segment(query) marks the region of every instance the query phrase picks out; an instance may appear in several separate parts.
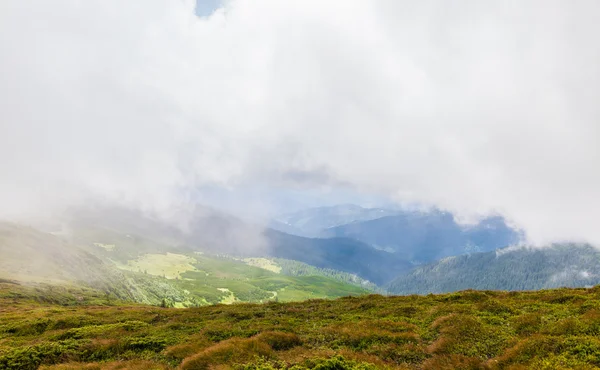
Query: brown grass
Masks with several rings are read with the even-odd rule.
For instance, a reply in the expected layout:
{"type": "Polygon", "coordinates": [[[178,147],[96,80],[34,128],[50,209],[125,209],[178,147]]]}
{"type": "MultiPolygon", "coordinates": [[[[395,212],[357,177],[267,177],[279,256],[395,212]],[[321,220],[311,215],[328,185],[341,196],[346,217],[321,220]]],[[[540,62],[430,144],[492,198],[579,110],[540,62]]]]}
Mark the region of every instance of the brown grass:
{"type": "Polygon", "coordinates": [[[132,361],[118,361],[106,363],[71,363],[40,367],[40,370],[165,370],[169,368],[165,365],[158,364],[154,362],[139,360],[132,361]]]}
{"type": "Polygon", "coordinates": [[[213,365],[236,364],[241,364],[249,362],[258,358],[270,358],[273,354],[272,348],[266,343],[255,337],[246,339],[234,338],[223,341],[185,359],[181,365],[181,369],[188,370],[198,370],[211,369],[213,365]]]}

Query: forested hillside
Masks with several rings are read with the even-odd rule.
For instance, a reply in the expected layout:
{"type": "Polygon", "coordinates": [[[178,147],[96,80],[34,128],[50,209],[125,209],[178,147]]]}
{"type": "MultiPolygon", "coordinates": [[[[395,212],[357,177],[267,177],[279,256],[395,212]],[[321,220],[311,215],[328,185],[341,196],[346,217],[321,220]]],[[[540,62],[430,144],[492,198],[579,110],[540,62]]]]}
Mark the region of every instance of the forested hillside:
{"type": "Polygon", "coordinates": [[[400,276],[389,285],[389,292],[395,294],[421,294],[450,292],[467,289],[522,290],[533,290],[560,287],[579,287],[592,286],[600,283],[600,251],[588,245],[567,244],[569,245],[555,245],[539,248],[514,247],[485,253],[476,253],[446,258],[434,263],[417,267],[407,274],[400,276]]]}
{"type": "Polygon", "coordinates": [[[307,238],[291,235],[268,229],[265,233],[270,247],[269,254],[274,257],[300,261],[321,268],[333,269],[355,274],[378,285],[386,284],[401,273],[409,270],[413,266],[403,258],[403,256],[375,249],[365,243],[348,238],[333,238],[329,239],[307,238]]]}
{"type": "Polygon", "coordinates": [[[386,290],[380,287],[375,284],[356,275],[337,270],[324,268],[320,268],[297,261],[276,258],[272,260],[281,268],[281,273],[292,276],[325,276],[337,280],[362,287],[374,292],[384,293],[386,290]]]}
{"type": "Polygon", "coordinates": [[[396,215],[384,217],[378,219],[338,226],[327,230],[323,235],[333,237],[347,237],[362,241],[377,248],[392,251],[406,260],[421,263],[431,262],[444,257],[473,252],[484,252],[506,247],[519,242],[521,235],[507,225],[502,217],[492,217],[485,219],[474,225],[461,225],[456,222],[452,214],[439,211],[430,212],[404,212],[396,215]]]}

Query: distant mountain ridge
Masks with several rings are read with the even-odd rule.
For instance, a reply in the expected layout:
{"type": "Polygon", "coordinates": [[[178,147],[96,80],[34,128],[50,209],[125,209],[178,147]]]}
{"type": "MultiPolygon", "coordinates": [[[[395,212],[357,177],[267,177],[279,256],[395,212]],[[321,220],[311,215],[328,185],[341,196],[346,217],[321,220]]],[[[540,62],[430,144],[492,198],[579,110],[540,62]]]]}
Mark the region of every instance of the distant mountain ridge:
{"type": "MultiPolygon", "coordinates": [[[[399,224],[410,228],[404,234],[408,251],[392,253],[377,249],[366,243],[349,237],[311,238],[297,236],[248,224],[232,216],[202,209],[190,218],[189,229],[183,230],[168,223],[130,211],[111,209],[78,212],[69,227],[57,235],[10,223],[0,223],[0,277],[28,281],[80,282],[118,297],[143,302],[156,302],[167,296],[178,302],[188,302],[181,284],[189,284],[188,280],[165,281],[139,267],[123,271],[112,265],[126,266],[133,261],[144,264],[144,257],[164,259],[170,254],[195,257],[197,271],[189,271],[181,276],[205,279],[205,274],[214,264],[238,271],[234,280],[241,278],[236,291],[238,296],[244,293],[244,275],[250,268],[230,262],[213,259],[214,255],[248,257],[281,258],[328,270],[334,278],[338,272],[350,274],[335,283],[325,277],[292,279],[275,277],[278,283],[295,284],[298,296],[303,281],[327,284],[330,294],[356,290],[338,282],[349,281],[348,276],[354,275],[386,289],[393,294],[416,294],[439,293],[468,289],[513,290],[529,290],[567,286],[572,287],[600,285],[600,251],[588,245],[580,244],[553,245],[543,248],[509,247],[486,252],[470,252],[464,249],[459,254],[416,266],[408,260],[409,253],[421,253],[432,258],[437,254],[449,253],[466,240],[476,245],[483,244],[504,243],[502,237],[513,236],[501,218],[489,218],[476,225],[466,227],[456,224],[450,214],[440,212],[432,214],[404,214],[348,224],[344,228],[375,224],[384,228],[399,224]],[[258,249],[251,248],[244,242],[260,245],[258,249]],[[445,239],[448,234],[457,237],[445,239]]],[[[261,270],[255,270],[254,278],[270,280],[252,282],[261,286],[260,291],[253,291],[254,297],[270,295],[276,281],[261,270]]],[[[217,291],[211,300],[221,299],[217,291]]],[[[207,273],[222,273],[218,269],[207,273]]]]}
{"type": "Polygon", "coordinates": [[[431,262],[444,257],[466,253],[490,251],[518,243],[522,238],[522,233],[509,227],[501,216],[488,217],[473,225],[460,225],[451,213],[435,210],[428,211],[390,210],[375,208],[364,208],[354,205],[340,205],[342,206],[314,208],[278,217],[272,223],[274,228],[284,232],[302,236],[310,236],[324,238],[351,238],[368,244],[375,248],[397,254],[397,258],[417,264],[431,262]]]}
{"type": "Polygon", "coordinates": [[[435,211],[426,213],[416,212],[407,212],[402,214],[361,222],[344,225],[332,228],[327,231],[326,235],[332,237],[347,237],[359,240],[379,248],[395,252],[401,255],[407,260],[422,263],[431,262],[441,258],[473,252],[484,252],[506,247],[518,243],[521,239],[521,234],[507,226],[503,218],[498,216],[487,218],[474,225],[464,226],[457,223],[451,213],[435,211]]]}
{"type": "Polygon", "coordinates": [[[585,244],[557,244],[541,248],[514,247],[488,252],[448,257],[433,263],[416,267],[408,273],[401,275],[389,284],[388,291],[393,294],[421,294],[450,292],[468,289],[489,290],[535,290],[562,287],[582,287],[600,284],[600,250],[585,244]]]}
{"type": "Polygon", "coordinates": [[[351,223],[371,220],[396,214],[398,211],[380,208],[364,208],[360,206],[351,204],[311,208],[281,215],[273,219],[269,225],[270,228],[290,234],[307,237],[322,237],[324,230],[334,227],[351,223]]]}

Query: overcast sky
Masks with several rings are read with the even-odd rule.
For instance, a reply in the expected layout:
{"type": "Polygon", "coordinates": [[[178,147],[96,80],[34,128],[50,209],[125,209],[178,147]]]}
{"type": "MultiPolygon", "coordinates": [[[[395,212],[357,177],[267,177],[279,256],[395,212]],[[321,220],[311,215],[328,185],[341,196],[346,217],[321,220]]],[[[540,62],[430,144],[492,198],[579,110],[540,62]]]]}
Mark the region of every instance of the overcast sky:
{"type": "Polygon", "coordinates": [[[196,198],[198,188],[220,188],[232,192],[260,188],[252,197],[240,197],[240,207],[272,209],[260,196],[268,189],[285,192],[348,192],[444,208],[466,217],[498,212],[525,229],[533,242],[570,239],[600,243],[600,14],[600,1],[498,1],[230,0],[224,7],[197,17],[195,1],[172,0],[2,0],[0,4],[0,212],[4,215],[46,211],[62,205],[102,198],[157,209],[196,198]]]}

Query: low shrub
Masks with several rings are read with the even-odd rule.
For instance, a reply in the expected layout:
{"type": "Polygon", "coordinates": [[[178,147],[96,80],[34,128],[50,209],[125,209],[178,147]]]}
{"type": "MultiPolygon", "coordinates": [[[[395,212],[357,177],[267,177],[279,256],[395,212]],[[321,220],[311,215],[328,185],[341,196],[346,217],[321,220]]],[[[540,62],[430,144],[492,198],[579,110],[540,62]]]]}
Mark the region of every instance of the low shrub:
{"type": "Polygon", "coordinates": [[[237,326],[232,326],[228,321],[223,323],[216,323],[206,327],[202,332],[206,338],[213,342],[220,342],[224,340],[229,339],[234,337],[247,338],[251,337],[259,333],[259,331],[255,329],[245,329],[241,327],[237,326]]]}
{"type": "Polygon", "coordinates": [[[165,339],[157,337],[145,336],[143,337],[131,337],[124,339],[123,344],[124,349],[139,352],[148,350],[157,352],[161,351],[166,347],[167,343],[165,339]]]}
{"type": "Polygon", "coordinates": [[[342,356],[337,356],[327,359],[313,359],[305,361],[302,365],[297,365],[290,368],[292,370],[310,369],[319,370],[377,370],[377,367],[374,365],[369,363],[365,363],[347,359],[342,356]]]}
{"type": "Polygon", "coordinates": [[[105,363],[79,363],[75,362],[50,366],[44,366],[40,367],[40,370],[115,370],[165,370],[169,368],[165,365],[156,363],[151,361],[139,360],[134,360],[130,361],[117,361],[105,363]]]}
{"type": "Polygon", "coordinates": [[[563,347],[561,339],[557,337],[543,336],[538,334],[522,340],[512,347],[507,349],[502,355],[490,362],[491,365],[498,368],[505,368],[513,364],[526,364],[535,358],[543,357],[551,353],[560,353],[563,347]]]}
{"type": "Polygon", "coordinates": [[[527,335],[539,332],[542,324],[541,314],[537,313],[532,313],[519,316],[512,320],[513,327],[516,333],[522,335],[527,335]]]}
{"type": "Polygon", "coordinates": [[[272,331],[268,332],[264,332],[256,336],[255,338],[262,342],[267,343],[272,348],[276,351],[287,350],[302,344],[301,340],[296,334],[272,331]]]}
{"type": "Polygon", "coordinates": [[[244,364],[261,357],[268,358],[272,356],[272,349],[267,343],[260,341],[255,337],[246,339],[234,338],[223,341],[185,359],[181,365],[181,369],[186,370],[197,370],[210,369],[212,365],[229,364],[244,364]]]}
{"type": "Polygon", "coordinates": [[[439,338],[430,345],[429,351],[434,354],[451,354],[462,355],[468,357],[478,357],[482,359],[490,358],[500,353],[507,344],[507,337],[496,328],[491,326],[482,324],[476,317],[459,314],[452,314],[447,316],[439,318],[432,324],[433,328],[439,330],[440,334],[439,338]]]}
{"type": "Polygon", "coordinates": [[[327,327],[322,331],[325,336],[324,340],[331,346],[342,346],[357,350],[364,350],[378,344],[395,344],[400,345],[408,343],[416,344],[419,340],[418,334],[412,332],[413,326],[406,323],[397,323],[385,321],[363,321],[365,322],[338,324],[327,327]]]}
{"type": "Polygon", "coordinates": [[[19,348],[16,348],[0,356],[0,369],[31,370],[35,370],[42,364],[53,364],[68,361],[71,359],[77,359],[78,355],[79,343],[72,341],[60,341],[58,342],[46,342],[38,345],[19,348]]]}
{"type": "Polygon", "coordinates": [[[52,322],[47,319],[38,319],[29,321],[16,323],[5,328],[4,331],[9,334],[16,336],[20,336],[39,335],[43,333],[51,326],[52,322]]]}
{"type": "Polygon", "coordinates": [[[164,355],[168,358],[174,360],[178,360],[180,361],[188,357],[200,352],[214,344],[202,336],[195,336],[190,338],[184,343],[182,343],[168,347],[163,351],[164,355]]]}
{"type": "Polygon", "coordinates": [[[446,355],[436,356],[425,361],[422,366],[422,369],[427,370],[478,370],[485,369],[484,365],[480,359],[475,357],[469,357],[458,354],[446,355]]]}
{"type": "Polygon", "coordinates": [[[514,314],[514,309],[507,305],[502,303],[495,299],[489,299],[477,305],[477,309],[480,311],[488,312],[495,315],[510,314],[514,314]]]}

